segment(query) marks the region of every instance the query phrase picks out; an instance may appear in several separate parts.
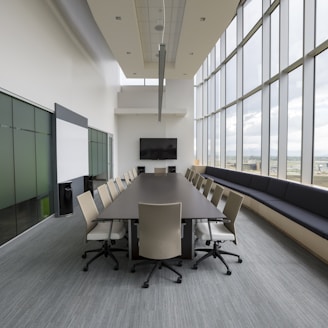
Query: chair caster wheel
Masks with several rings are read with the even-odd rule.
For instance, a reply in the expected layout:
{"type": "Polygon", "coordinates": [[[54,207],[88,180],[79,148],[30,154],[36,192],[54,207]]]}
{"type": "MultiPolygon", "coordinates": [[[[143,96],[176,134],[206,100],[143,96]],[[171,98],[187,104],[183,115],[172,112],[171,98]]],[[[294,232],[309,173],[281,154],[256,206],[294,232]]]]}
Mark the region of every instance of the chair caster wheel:
{"type": "Polygon", "coordinates": [[[115,266],[114,267],[113,269],[116,271],[119,270],[119,266],[117,265],[115,266]]]}
{"type": "Polygon", "coordinates": [[[206,241],[205,243],[208,247],[210,245],[210,241],[206,241]]]}
{"type": "Polygon", "coordinates": [[[230,274],[232,273],[229,269],[226,274],[228,275],[232,275],[230,274]]]}
{"type": "Polygon", "coordinates": [[[179,261],[177,264],[177,266],[182,267],[182,261],[179,261]]]}
{"type": "Polygon", "coordinates": [[[240,257],[238,260],[238,263],[242,263],[243,261],[240,257]]]}
{"type": "Polygon", "coordinates": [[[84,267],[83,270],[85,272],[89,271],[88,270],[88,267],[84,267]]]}
{"type": "Polygon", "coordinates": [[[182,283],[182,278],[178,277],[176,283],[182,283]]]}
{"type": "Polygon", "coordinates": [[[144,282],[142,286],[142,288],[148,288],[149,286],[150,285],[146,282],[144,282]]]}
{"type": "Polygon", "coordinates": [[[85,254],[83,254],[82,257],[84,259],[88,256],[85,254]]]}
{"type": "Polygon", "coordinates": [[[192,266],[193,271],[194,270],[197,270],[198,268],[198,266],[196,264],[192,266]]]}
{"type": "Polygon", "coordinates": [[[130,272],[133,273],[135,273],[135,268],[133,268],[135,267],[131,268],[130,272]]]}

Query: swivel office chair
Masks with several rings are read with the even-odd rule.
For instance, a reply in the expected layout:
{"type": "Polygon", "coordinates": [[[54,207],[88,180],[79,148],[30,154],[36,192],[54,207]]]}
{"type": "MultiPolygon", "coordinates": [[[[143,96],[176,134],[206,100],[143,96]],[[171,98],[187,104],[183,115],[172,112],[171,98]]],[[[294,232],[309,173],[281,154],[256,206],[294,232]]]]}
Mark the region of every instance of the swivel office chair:
{"type": "Polygon", "coordinates": [[[179,203],[157,204],[139,203],[139,256],[149,259],[133,265],[130,272],[135,272],[135,267],[143,264],[152,263],[153,266],[147,278],[141,287],[145,288],[149,288],[149,281],[155,269],[165,267],[178,275],[176,282],[181,284],[182,280],[182,275],[171,266],[170,266],[166,260],[175,258],[181,255],[181,223],[182,203],[178,202],[179,203]]]}
{"type": "Polygon", "coordinates": [[[116,258],[112,252],[115,251],[127,251],[123,249],[112,249],[109,244],[109,240],[116,240],[121,239],[125,236],[126,230],[123,224],[116,224],[116,222],[95,222],[94,220],[98,217],[99,213],[94,200],[92,196],[90,191],[87,191],[77,196],[77,199],[84,217],[86,224],[86,233],[85,238],[86,242],[89,241],[100,241],[102,244],[100,248],[89,250],[87,250],[83,253],[82,258],[86,258],[88,253],[93,252],[97,252],[97,254],[87,262],[82,271],[88,271],[88,267],[94,260],[103,255],[106,257],[110,257],[115,263],[114,270],[118,270],[119,264],[116,258]]]}
{"type": "Polygon", "coordinates": [[[207,253],[195,262],[195,263],[192,267],[193,269],[197,269],[199,264],[207,258],[212,256],[221,260],[225,266],[227,270],[227,275],[231,275],[231,271],[229,267],[224,259],[222,255],[229,255],[234,256],[238,258],[238,263],[243,263],[240,255],[222,250],[221,249],[221,243],[227,241],[231,241],[237,244],[237,241],[235,227],[235,221],[239,212],[244,197],[234,192],[230,191],[223,212],[227,219],[223,221],[225,223],[208,220],[205,222],[200,222],[196,224],[196,235],[198,239],[206,241],[208,243],[213,241],[213,248],[200,248],[195,250],[196,252],[203,251],[207,253]]]}
{"type": "Polygon", "coordinates": [[[114,180],[110,179],[107,183],[110,194],[113,201],[115,200],[115,199],[119,194],[119,193],[114,182],[114,180]]]}
{"type": "Polygon", "coordinates": [[[118,188],[120,192],[122,192],[126,189],[125,188],[122,181],[120,177],[116,177],[115,181],[118,188]]]}

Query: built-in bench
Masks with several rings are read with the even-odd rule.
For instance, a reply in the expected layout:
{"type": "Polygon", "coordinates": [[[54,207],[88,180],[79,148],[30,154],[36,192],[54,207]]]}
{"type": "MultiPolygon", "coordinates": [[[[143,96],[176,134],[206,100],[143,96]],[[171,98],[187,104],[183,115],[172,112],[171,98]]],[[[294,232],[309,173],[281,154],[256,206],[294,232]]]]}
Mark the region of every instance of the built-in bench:
{"type": "Polygon", "coordinates": [[[244,204],[245,205],[279,228],[325,262],[328,263],[328,191],[326,190],[298,183],[266,176],[257,175],[244,172],[206,166],[193,167],[206,178],[211,178],[217,183],[225,187],[229,190],[234,190],[245,195],[244,204]]]}

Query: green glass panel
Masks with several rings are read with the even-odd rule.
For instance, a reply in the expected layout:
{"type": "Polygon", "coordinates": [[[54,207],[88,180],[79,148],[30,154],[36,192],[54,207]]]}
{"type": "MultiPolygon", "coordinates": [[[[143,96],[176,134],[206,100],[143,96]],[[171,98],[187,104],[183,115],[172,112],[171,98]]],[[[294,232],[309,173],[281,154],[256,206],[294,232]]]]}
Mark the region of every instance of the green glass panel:
{"type": "Polygon", "coordinates": [[[13,123],[14,127],[31,131],[35,131],[34,118],[34,108],[32,105],[28,104],[16,99],[13,99],[13,123]]]}
{"type": "Polygon", "coordinates": [[[44,110],[43,110],[36,108],[35,109],[35,130],[38,132],[47,134],[51,134],[51,122],[52,114],[44,110]]]}
{"type": "Polygon", "coordinates": [[[36,197],[36,162],[35,139],[35,133],[21,130],[14,130],[14,139],[15,177],[16,199],[17,203],[36,197]]]}
{"type": "Polygon", "coordinates": [[[93,141],[92,146],[92,169],[93,167],[92,174],[93,176],[97,175],[97,154],[98,150],[97,147],[97,143],[94,143],[93,141]]]}
{"type": "Polygon", "coordinates": [[[49,135],[41,134],[36,134],[36,161],[37,183],[37,195],[39,196],[48,194],[51,189],[51,152],[50,148],[51,144],[51,138],[49,135]]]}
{"type": "Polygon", "coordinates": [[[26,230],[37,223],[38,221],[37,216],[38,218],[38,203],[36,198],[34,198],[27,201],[22,202],[16,205],[17,228],[17,230],[18,234],[26,230]]]}
{"type": "Polygon", "coordinates": [[[97,130],[93,129],[91,129],[91,141],[95,141],[96,143],[97,139],[97,130]]]}
{"type": "Polygon", "coordinates": [[[1,156],[0,165],[0,209],[8,207],[15,203],[14,178],[14,172],[13,141],[12,128],[4,127],[0,127],[0,152],[1,156]]]}
{"type": "Polygon", "coordinates": [[[47,197],[45,197],[39,200],[39,208],[40,214],[39,219],[41,220],[51,215],[51,209],[49,196],[47,197]]]}
{"type": "Polygon", "coordinates": [[[4,209],[0,209],[0,245],[8,241],[16,236],[16,223],[15,206],[11,206],[4,209]]]}
{"type": "Polygon", "coordinates": [[[99,142],[97,146],[98,150],[97,166],[98,168],[98,174],[102,173],[102,167],[103,157],[103,153],[102,144],[100,143],[99,142]]]}
{"type": "Polygon", "coordinates": [[[0,93],[0,125],[4,125],[7,126],[12,127],[12,102],[11,97],[8,96],[2,93],[0,93]]]}

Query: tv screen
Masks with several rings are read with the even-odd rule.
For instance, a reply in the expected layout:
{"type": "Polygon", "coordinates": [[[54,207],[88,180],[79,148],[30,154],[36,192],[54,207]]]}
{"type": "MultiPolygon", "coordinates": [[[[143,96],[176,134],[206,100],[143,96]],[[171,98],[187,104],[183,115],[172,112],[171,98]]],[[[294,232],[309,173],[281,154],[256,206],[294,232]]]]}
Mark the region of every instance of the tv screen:
{"type": "Polygon", "coordinates": [[[173,159],[177,159],[177,138],[140,138],[140,160],[160,160],[173,159]]]}

